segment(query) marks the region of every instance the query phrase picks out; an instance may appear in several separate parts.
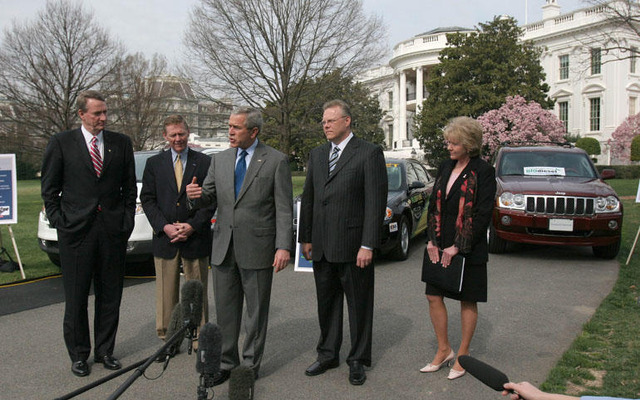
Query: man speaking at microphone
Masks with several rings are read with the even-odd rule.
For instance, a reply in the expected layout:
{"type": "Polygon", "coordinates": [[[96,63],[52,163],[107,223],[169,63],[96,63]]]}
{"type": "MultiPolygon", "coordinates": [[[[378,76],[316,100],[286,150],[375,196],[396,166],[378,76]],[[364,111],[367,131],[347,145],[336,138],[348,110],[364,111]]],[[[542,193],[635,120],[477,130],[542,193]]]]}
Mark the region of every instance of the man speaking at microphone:
{"type": "Polygon", "coordinates": [[[262,117],[259,111],[251,108],[241,108],[234,111],[229,117],[229,133],[230,149],[214,155],[206,178],[201,187],[195,178],[186,188],[186,192],[194,207],[217,205],[217,220],[213,233],[213,244],[211,261],[215,304],[218,324],[222,334],[221,368],[214,378],[214,385],[219,385],[229,378],[231,370],[239,365],[250,367],[257,378],[265,345],[273,272],[277,272],[288,266],[292,241],[292,185],[287,156],[263,143],[257,138],[262,126],[262,117]],[[238,340],[242,319],[243,301],[246,301],[245,338],[241,361],[238,350],[238,340]]]}

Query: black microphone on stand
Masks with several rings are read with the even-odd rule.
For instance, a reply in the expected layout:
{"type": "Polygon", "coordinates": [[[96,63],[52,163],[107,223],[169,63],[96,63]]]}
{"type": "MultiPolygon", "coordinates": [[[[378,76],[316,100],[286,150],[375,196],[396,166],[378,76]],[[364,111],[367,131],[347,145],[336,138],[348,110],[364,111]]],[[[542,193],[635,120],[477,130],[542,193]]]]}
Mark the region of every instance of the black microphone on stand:
{"type": "Polygon", "coordinates": [[[253,370],[246,366],[241,365],[231,370],[229,382],[229,400],[252,400],[254,397],[254,391],[255,375],[253,370]]]}
{"type": "Polygon", "coordinates": [[[198,351],[196,353],[196,370],[200,375],[200,380],[197,392],[198,394],[198,400],[207,400],[207,389],[214,386],[214,375],[220,371],[222,335],[218,326],[211,323],[206,323],[200,330],[198,351]]]}
{"type": "Polygon", "coordinates": [[[181,304],[179,303],[174,306],[165,336],[167,338],[171,338],[175,335],[178,334],[174,342],[155,360],[159,362],[165,362],[165,369],[168,362],[168,360],[180,351],[180,348],[185,336],[185,332],[183,328],[184,321],[181,304]]]}
{"type": "Polygon", "coordinates": [[[203,284],[198,280],[189,280],[182,286],[182,299],[181,303],[184,326],[187,327],[186,336],[189,340],[188,345],[188,354],[191,354],[193,346],[193,341],[196,337],[196,332],[202,318],[203,290],[203,284]]]}

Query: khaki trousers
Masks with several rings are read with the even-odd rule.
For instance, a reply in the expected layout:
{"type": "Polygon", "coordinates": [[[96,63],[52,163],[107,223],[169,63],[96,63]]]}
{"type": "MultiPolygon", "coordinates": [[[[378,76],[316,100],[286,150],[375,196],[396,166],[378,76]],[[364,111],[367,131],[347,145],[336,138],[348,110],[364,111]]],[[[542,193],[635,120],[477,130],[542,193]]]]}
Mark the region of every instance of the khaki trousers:
{"type": "Polygon", "coordinates": [[[171,316],[172,310],[179,301],[179,294],[180,274],[179,269],[180,263],[182,263],[185,280],[197,279],[201,281],[203,286],[203,313],[200,326],[203,326],[208,320],[208,279],[209,257],[205,257],[197,259],[186,259],[180,257],[179,250],[173,259],[167,259],[158,257],[154,257],[155,270],[156,274],[156,326],[157,334],[160,339],[164,340],[171,316]]]}

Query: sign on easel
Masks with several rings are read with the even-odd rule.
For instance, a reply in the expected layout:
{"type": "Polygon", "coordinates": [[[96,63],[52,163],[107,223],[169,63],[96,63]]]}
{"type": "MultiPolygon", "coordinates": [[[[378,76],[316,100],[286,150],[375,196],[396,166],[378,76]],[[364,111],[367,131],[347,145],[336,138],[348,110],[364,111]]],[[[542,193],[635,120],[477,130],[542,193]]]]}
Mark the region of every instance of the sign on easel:
{"type": "MultiPolygon", "coordinates": [[[[633,244],[627,259],[625,265],[628,265],[633,254],[640,235],[640,225],[639,227],[635,237],[633,244]]],[[[640,204],[640,180],[639,183],[635,202],[640,204]]]]}
{"type": "Polygon", "coordinates": [[[0,154],[0,224],[17,224],[17,204],[16,167],[15,154],[0,154]]]}
{"type": "MultiPolygon", "coordinates": [[[[23,279],[27,279],[22,265],[14,235],[10,224],[16,224],[18,219],[17,185],[16,164],[15,154],[0,154],[0,224],[6,224],[8,228],[23,279]]],[[[2,242],[0,231],[0,243],[2,242]]]]}

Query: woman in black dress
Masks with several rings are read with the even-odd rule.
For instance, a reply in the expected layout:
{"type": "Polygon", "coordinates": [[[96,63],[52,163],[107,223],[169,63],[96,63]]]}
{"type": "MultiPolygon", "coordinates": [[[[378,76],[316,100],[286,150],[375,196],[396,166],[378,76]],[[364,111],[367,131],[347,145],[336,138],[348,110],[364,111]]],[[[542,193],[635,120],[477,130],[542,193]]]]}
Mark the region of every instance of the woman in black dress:
{"type": "MultiPolygon", "coordinates": [[[[443,297],[459,300],[461,304],[461,341],[457,355],[467,355],[478,317],[477,302],[487,302],[487,262],[488,258],[487,237],[487,229],[491,219],[496,189],[495,172],[493,167],[480,158],[482,143],[482,126],[470,117],[457,117],[450,121],[443,133],[451,157],[440,165],[431,197],[428,212],[428,232],[427,251],[431,262],[441,261],[444,268],[449,265],[452,257],[458,253],[466,258],[462,290],[459,294],[446,291],[427,283],[426,290],[431,321],[437,338],[438,346],[437,352],[432,361],[419,371],[424,372],[434,372],[452,363],[455,358],[455,353],[448,340],[448,316],[443,297]]],[[[448,379],[460,378],[465,372],[456,359],[455,363],[449,373],[448,379]]]]}

